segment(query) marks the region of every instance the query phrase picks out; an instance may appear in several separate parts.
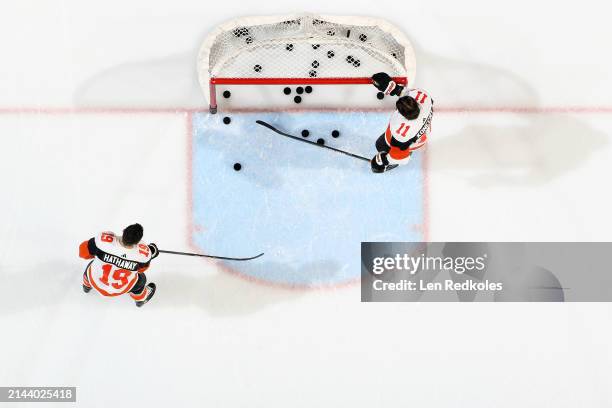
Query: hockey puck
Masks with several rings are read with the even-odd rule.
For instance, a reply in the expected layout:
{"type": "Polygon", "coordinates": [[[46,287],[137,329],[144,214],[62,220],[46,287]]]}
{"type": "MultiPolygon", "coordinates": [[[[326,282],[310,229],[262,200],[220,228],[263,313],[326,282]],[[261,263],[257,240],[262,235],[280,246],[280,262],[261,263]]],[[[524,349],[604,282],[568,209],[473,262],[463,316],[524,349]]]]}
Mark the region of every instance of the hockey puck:
{"type": "Polygon", "coordinates": [[[319,138],[318,140],[317,138],[317,144],[322,145],[326,144],[325,143],[325,140],[323,138],[319,138]]]}
{"type": "Polygon", "coordinates": [[[312,92],[313,88],[310,86],[306,86],[305,88],[305,92],[309,94],[312,92]]]}
{"type": "Polygon", "coordinates": [[[384,93],[382,92],[378,92],[377,94],[377,98],[380,100],[382,100],[384,97],[384,93]]]}
{"type": "Polygon", "coordinates": [[[233,35],[238,38],[243,36],[244,35],[248,35],[249,32],[247,28],[238,28],[234,30],[233,31],[233,35]]]}
{"type": "Polygon", "coordinates": [[[223,93],[223,97],[227,99],[228,98],[230,98],[231,94],[232,93],[228,90],[225,90],[223,93]]]}
{"type": "Polygon", "coordinates": [[[231,118],[229,117],[224,117],[223,119],[223,123],[227,125],[229,125],[231,122],[231,118]]]}
{"type": "Polygon", "coordinates": [[[333,130],[331,134],[333,136],[331,137],[338,138],[340,134],[341,133],[337,130],[333,130]]]}
{"type": "Polygon", "coordinates": [[[297,87],[296,90],[297,94],[301,95],[302,94],[304,93],[304,88],[300,86],[301,87],[297,87]]]}
{"type": "Polygon", "coordinates": [[[303,131],[302,129],[301,135],[306,138],[307,137],[309,136],[309,131],[305,129],[303,131]]]}
{"type": "Polygon", "coordinates": [[[295,96],[294,98],[294,102],[297,104],[301,103],[302,99],[300,96],[295,96]]]}
{"type": "Polygon", "coordinates": [[[291,88],[287,87],[285,87],[283,91],[284,94],[287,95],[291,94],[291,88]]]}
{"type": "Polygon", "coordinates": [[[240,171],[242,167],[240,163],[235,163],[233,166],[234,170],[236,171],[240,171]]]}

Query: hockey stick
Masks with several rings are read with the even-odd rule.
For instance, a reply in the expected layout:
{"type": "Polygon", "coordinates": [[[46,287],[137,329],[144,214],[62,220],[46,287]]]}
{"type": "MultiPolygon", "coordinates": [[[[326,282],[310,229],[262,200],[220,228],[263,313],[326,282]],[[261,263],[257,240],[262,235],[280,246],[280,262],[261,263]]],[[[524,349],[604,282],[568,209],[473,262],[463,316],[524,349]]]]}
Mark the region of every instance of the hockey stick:
{"type": "Polygon", "coordinates": [[[269,129],[281,135],[303,142],[323,148],[329,149],[336,152],[349,156],[365,161],[370,162],[370,159],[348,152],[335,148],[329,146],[323,145],[295,136],[285,133],[279,130],[273,126],[261,120],[257,120],[256,123],[269,129]]]}
{"type": "Polygon", "coordinates": [[[159,253],[176,254],[178,255],[193,256],[203,257],[216,259],[236,261],[246,261],[255,259],[260,257],[264,255],[264,252],[252,257],[240,258],[217,256],[202,254],[173,251],[165,250],[159,250],[159,253]]]}

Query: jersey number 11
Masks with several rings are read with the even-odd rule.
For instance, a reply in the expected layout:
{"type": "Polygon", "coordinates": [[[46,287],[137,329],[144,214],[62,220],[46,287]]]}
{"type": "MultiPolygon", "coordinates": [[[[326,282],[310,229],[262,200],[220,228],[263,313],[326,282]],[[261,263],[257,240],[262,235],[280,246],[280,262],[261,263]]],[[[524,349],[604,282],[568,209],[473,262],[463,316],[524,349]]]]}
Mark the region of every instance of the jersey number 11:
{"type": "Polygon", "coordinates": [[[410,128],[410,126],[405,124],[406,123],[401,123],[400,127],[396,130],[396,134],[401,134],[401,136],[405,137],[410,128]]]}

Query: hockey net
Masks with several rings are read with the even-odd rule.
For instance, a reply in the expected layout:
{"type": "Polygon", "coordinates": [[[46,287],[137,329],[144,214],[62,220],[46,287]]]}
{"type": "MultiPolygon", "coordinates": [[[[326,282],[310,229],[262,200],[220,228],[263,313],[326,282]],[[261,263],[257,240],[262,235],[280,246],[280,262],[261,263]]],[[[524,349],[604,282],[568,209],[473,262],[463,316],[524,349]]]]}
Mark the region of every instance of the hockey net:
{"type": "Polygon", "coordinates": [[[198,71],[200,83],[209,99],[211,111],[217,111],[217,85],[359,85],[370,84],[370,76],[377,72],[386,72],[401,83],[413,81],[416,67],[413,48],[405,36],[395,27],[383,20],[360,17],[296,15],[290,16],[250,17],[230,21],[216,28],[206,39],[201,47],[198,58],[198,71]]]}

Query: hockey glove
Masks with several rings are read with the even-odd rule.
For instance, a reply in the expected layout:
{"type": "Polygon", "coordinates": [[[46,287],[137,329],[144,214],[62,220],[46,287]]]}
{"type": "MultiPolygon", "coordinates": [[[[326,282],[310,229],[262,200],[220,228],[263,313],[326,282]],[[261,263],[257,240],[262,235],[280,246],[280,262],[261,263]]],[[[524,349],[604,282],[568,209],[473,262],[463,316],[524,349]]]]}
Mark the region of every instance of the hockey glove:
{"type": "Polygon", "coordinates": [[[390,76],[384,72],[380,72],[375,74],[371,77],[372,83],[378,90],[388,96],[395,88],[396,84],[390,76]]]}
{"type": "Polygon", "coordinates": [[[151,252],[151,259],[152,259],[156,258],[159,254],[159,251],[156,244],[152,243],[148,245],[148,246],[151,252]]]}

